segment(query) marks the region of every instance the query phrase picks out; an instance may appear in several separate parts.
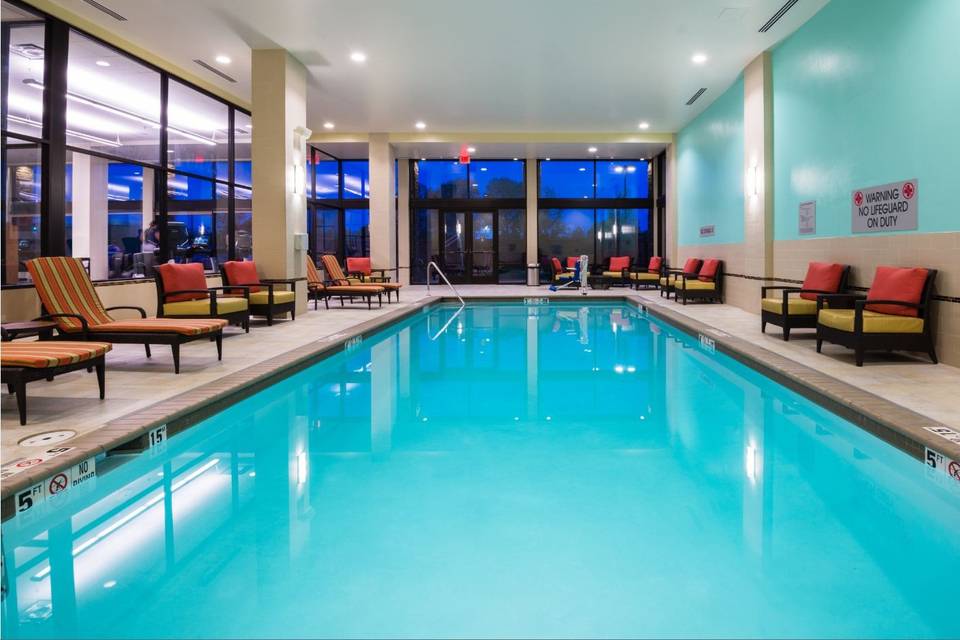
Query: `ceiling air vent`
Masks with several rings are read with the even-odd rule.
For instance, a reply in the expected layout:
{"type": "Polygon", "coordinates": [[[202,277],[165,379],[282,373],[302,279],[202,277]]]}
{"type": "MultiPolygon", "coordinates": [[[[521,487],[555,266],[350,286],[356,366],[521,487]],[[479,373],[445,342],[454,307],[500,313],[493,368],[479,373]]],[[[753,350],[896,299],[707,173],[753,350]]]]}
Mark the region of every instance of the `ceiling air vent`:
{"type": "Polygon", "coordinates": [[[82,0],[87,4],[102,12],[119,21],[127,21],[127,18],[97,1],[95,0],[82,0]]]}
{"type": "Polygon", "coordinates": [[[236,83],[235,79],[200,59],[195,59],[194,62],[208,71],[232,83],[236,83]]]}
{"type": "Polygon", "coordinates": [[[688,106],[693,104],[706,90],[706,88],[700,88],[686,103],[688,106]]]}
{"type": "Polygon", "coordinates": [[[765,33],[771,29],[799,0],[787,0],[783,6],[759,29],[759,32],[765,33]]]}

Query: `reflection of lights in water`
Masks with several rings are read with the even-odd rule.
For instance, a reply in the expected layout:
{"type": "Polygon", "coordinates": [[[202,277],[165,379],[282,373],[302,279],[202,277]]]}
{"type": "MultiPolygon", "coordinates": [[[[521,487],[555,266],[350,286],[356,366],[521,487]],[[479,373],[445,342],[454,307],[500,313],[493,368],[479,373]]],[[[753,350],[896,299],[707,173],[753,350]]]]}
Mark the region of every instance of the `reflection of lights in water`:
{"type": "Polygon", "coordinates": [[[306,451],[300,451],[297,455],[297,482],[301,485],[306,482],[308,473],[308,461],[306,451]]]}
{"type": "Polygon", "coordinates": [[[614,367],[614,371],[619,374],[625,373],[624,372],[624,366],[622,365],[617,365],[614,367]]]}
{"type": "Polygon", "coordinates": [[[428,420],[428,418],[426,417],[422,417],[422,422],[427,422],[428,420]]]}
{"type": "MultiPolygon", "coordinates": [[[[74,547],[72,553],[75,558],[98,543],[154,506],[164,500],[164,493],[160,491],[141,506],[134,509],[90,538],[74,547]]],[[[175,492],[218,464],[219,457],[211,460],[173,484],[170,492],[175,492]]],[[[33,576],[34,581],[42,579],[51,573],[48,565],[33,576]]]]}
{"type": "Polygon", "coordinates": [[[252,471],[248,473],[248,477],[252,477],[250,478],[256,477],[256,472],[254,471],[252,471]]]}
{"type": "Polygon", "coordinates": [[[546,416],[546,420],[548,421],[551,421],[552,419],[552,417],[550,416],[546,416]]]}
{"type": "Polygon", "coordinates": [[[114,580],[107,580],[102,586],[106,589],[110,589],[116,586],[118,581],[114,580]]]}
{"type": "Polygon", "coordinates": [[[746,447],[745,454],[745,469],[747,477],[753,482],[756,482],[758,474],[758,448],[752,443],[746,447]]]}

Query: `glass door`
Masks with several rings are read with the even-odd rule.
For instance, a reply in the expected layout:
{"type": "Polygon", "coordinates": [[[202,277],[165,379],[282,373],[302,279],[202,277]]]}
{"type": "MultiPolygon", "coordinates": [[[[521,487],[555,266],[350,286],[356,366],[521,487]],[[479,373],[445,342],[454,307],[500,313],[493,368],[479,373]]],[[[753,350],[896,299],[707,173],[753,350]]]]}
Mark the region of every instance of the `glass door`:
{"type": "Polygon", "coordinates": [[[441,267],[451,282],[480,284],[497,282],[497,217],[494,211],[443,211],[440,216],[441,232],[441,267]]]}

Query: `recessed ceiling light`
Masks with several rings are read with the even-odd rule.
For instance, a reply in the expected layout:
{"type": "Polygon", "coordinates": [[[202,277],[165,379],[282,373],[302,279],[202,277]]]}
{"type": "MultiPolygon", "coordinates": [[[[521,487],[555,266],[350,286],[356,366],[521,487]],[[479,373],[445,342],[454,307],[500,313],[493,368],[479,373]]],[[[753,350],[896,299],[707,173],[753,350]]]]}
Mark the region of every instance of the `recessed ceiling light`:
{"type": "Polygon", "coordinates": [[[230,57],[222,54],[215,56],[215,60],[218,64],[229,65],[232,61],[230,57]]]}
{"type": "Polygon", "coordinates": [[[422,161],[426,161],[426,158],[424,157],[420,159],[422,161]]]}
{"type": "Polygon", "coordinates": [[[552,159],[548,157],[547,158],[546,156],[545,161],[549,161],[552,159]]]}
{"type": "Polygon", "coordinates": [[[360,51],[355,51],[350,54],[351,60],[357,63],[364,63],[367,59],[366,54],[360,51]]]}
{"type": "Polygon", "coordinates": [[[326,129],[330,130],[335,128],[335,124],[332,122],[328,121],[323,123],[323,127],[326,129]]]}
{"type": "Polygon", "coordinates": [[[110,62],[109,62],[105,60],[98,60],[94,63],[98,66],[103,67],[109,67],[111,66],[110,62]]]}
{"type": "Polygon", "coordinates": [[[650,126],[648,122],[644,121],[639,123],[638,128],[644,130],[648,129],[650,126]]]}
{"type": "Polygon", "coordinates": [[[421,130],[426,128],[426,123],[422,121],[418,121],[414,124],[416,128],[421,130]]]}
{"type": "Polygon", "coordinates": [[[514,157],[516,158],[513,158],[513,161],[518,161],[518,158],[514,157]]]}
{"type": "Polygon", "coordinates": [[[476,152],[476,151],[475,147],[474,147],[470,146],[472,147],[467,147],[466,151],[471,154],[476,152]]]}
{"type": "Polygon", "coordinates": [[[597,148],[595,147],[589,147],[587,152],[593,154],[597,152],[597,148]]]}
{"type": "Polygon", "coordinates": [[[702,53],[695,53],[691,59],[694,64],[704,64],[708,59],[707,55],[702,53]]]}

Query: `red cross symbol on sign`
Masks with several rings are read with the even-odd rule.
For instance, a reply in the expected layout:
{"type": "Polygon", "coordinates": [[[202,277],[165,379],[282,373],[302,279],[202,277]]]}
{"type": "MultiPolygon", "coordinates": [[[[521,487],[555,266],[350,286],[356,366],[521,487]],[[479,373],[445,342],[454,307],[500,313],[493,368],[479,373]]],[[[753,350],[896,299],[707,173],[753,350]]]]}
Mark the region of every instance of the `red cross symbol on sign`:
{"type": "Polygon", "coordinates": [[[862,205],[864,197],[862,193],[863,192],[857,191],[854,195],[854,202],[856,206],[858,206],[862,205]]]}
{"type": "Polygon", "coordinates": [[[68,480],[65,474],[61,473],[51,478],[48,485],[48,490],[51,495],[55,494],[66,489],[68,484],[68,480]]]}
{"type": "Polygon", "coordinates": [[[902,192],[905,198],[910,199],[914,196],[915,192],[915,186],[910,182],[903,183],[902,192]]]}

